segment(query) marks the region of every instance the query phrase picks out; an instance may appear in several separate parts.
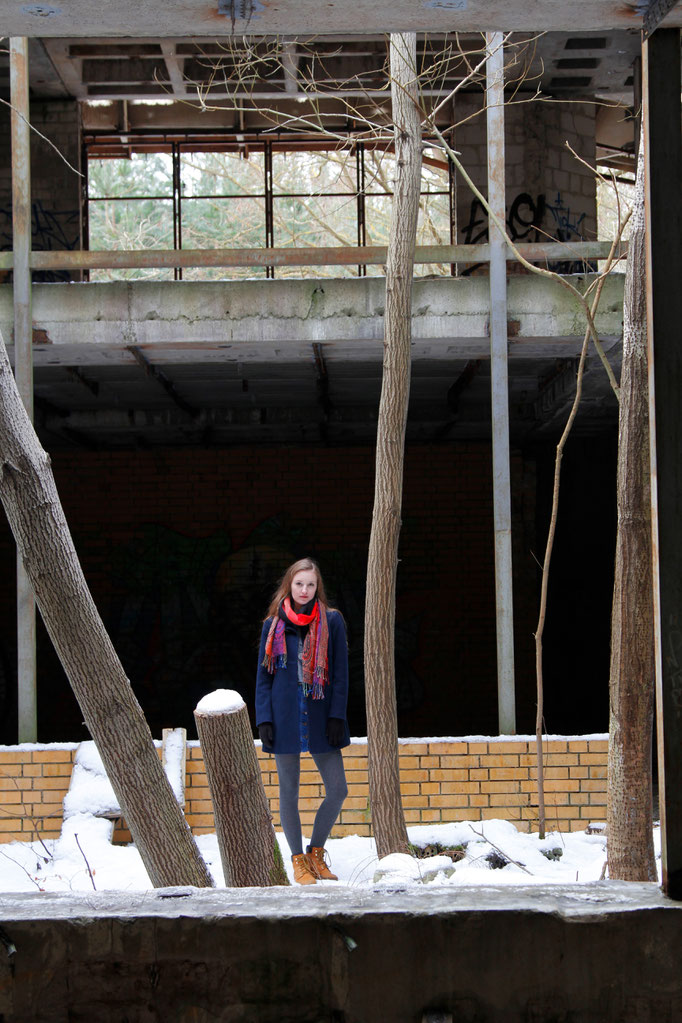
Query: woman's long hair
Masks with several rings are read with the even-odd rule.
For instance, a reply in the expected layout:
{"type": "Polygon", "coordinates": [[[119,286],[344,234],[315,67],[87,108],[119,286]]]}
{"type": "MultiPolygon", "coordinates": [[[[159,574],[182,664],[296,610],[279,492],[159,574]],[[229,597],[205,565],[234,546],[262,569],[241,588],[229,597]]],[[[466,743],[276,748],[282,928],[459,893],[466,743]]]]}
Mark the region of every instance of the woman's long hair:
{"type": "Polygon", "coordinates": [[[318,564],[310,558],[303,558],[289,566],[282,577],[269,605],[265,620],[277,614],[281,603],[285,597],[290,596],[293,578],[300,571],[314,571],[317,579],[317,588],[315,597],[328,606],[327,598],[322,577],[318,564]]]}

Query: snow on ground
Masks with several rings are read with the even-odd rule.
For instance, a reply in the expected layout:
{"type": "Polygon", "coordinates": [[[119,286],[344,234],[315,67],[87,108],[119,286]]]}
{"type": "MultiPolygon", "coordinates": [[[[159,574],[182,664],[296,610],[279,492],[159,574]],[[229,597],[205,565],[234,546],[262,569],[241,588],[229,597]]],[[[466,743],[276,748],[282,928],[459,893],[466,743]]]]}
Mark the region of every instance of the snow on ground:
{"type": "MultiPolygon", "coordinates": [[[[606,858],[606,841],[603,834],[551,832],[541,841],[536,834],[521,833],[507,820],[491,820],[408,827],[409,842],[420,848],[431,847],[428,859],[395,854],[379,862],[373,839],[352,835],[327,842],[331,865],[341,884],[355,888],[396,889],[420,892],[424,883],[430,887],[492,884],[509,886],[593,882],[601,878],[606,858]],[[460,847],[464,857],[455,862],[443,851],[460,847]]],[[[144,891],[152,887],[135,846],[112,846],[113,821],[92,815],[97,812],[116,810],[116,800],[93,742],[81,743],[71,785],[64,804],[65,818],[60,839],[41,842],[0,844],[0,892],[121,890],[144,891]]],[[[225,885],[215,833],[197,837],[197,844],[218,886],[225,885]]],[[[180,785],[180,761],[185,749],[172,735],[167,743],[166,768],[177,795],[180,785]]],[[[233,708],[235,694],[219,690],[205,709],[208,713],[233,708]]],[[[466,736],[467,741],[519,741],[533,736],[466,736]]],[[[293,880],[289,850],[282,834],[277,834],[289,876],[293,880]]],[[[401,743],[414,742],[463,741],[447,737],[422,739],[400,739],[401,743]]],[[[75,744],[64,743],[20,748],[75,748],[75,744]]],[[[660,864],[660,833],[654,828],[654,840],[660,864]]],[[[580,739],[604,739],[608,737],[600,733],[580,739]]],[[[334,886],[336,882],[320,882],[321,886],[334,886]]],[[[574,737],[546,736],[548,740],[574,737]]]]}
{"type": "MultiPolygon", "coordinates": [[[[353,835],[329,840],[327,847],[333,871],[338,874],[340,883],[351,887],[380,889],[397,887],[418,893],[425,882],[429,887],[491,884],[524,885],[579,883],[598,881],[606,861],[606,839],[600,834],[550,832],[542,841],[537,835],[518,832],[513,824],[504,820],[482,821],[408,827],[409,840],[417,847],[431,846],[438,855],[422,859],[396,855],[378,861],[373,839],[353,835]],[[464,846],[465,857],[454,863],[440,849],[464,846]],[[493,870],[491,862],[503,863],[503,858],[510,862],[493,870]]],[[[152,887],[135,846],[111,846],[111,821],[76,812],[64,822],[61,838],[44,842],[0,844],[0,892],[118,890],[143,891],[152,887]]],[[[198,846],[219,887],[224,885],[216,836],[211,834],[197,837],[198,846]]],[[[289,849],[281,832],[277,835],[291,879],[289,849]]],[[[654,829],[657,857],[660,853],[659,828],[654,829]]],[[[320,882],[325,886],[334,886],[335,882],[320,882]]]]}

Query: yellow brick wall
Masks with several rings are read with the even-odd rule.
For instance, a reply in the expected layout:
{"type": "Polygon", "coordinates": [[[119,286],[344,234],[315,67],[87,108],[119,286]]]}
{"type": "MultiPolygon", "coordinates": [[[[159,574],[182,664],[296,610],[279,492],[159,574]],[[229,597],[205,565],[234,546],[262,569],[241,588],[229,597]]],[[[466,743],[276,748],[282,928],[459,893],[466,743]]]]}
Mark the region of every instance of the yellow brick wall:
{"type": "Polygon", "coordinates": [[[62,802],[68,789],[77,743],[54,747],[43,747],[37,746],[0,749],[0,842],[19,841],[30,841],[39,837],[46,839],[59,837],[62,821],[62,802]]]}
{"type": "MultiPolygon", "coordinates": [[[[502,818],[513,821],[520,830],[537,830],[536,759],[533,739],[438,742],[426,740],[400,743],[401,790],[407,824],[502,818]]],[[[61,802],[67,790],[76,744],[62,748],[0,749],[0,842],[58,836],[61,823],[61,802]]],[[[567,830],[584,829],[589,821],[606,819],[607,739],[580,738],[548,741],[545,745],[545,802],[548,828],[567,830]]],[[[366,743],[356,742],[342,751],[350,793],[332,835],[371,834],[366,743]]],[[[200,745],[188,743],[185,813],[195,834],[216,830],[200,745]]],[[[301,815],[304,832],[309,832],[322,795],[321,783],[310,755],[302,757],[301,784],[301,815]]],[[[275,825],[279,829],[278,785],[274,758],[258,750],[259,762],[275,825]]],[[[126,831],[119,826],[114,840],[130,840],[126,831]]]]}
{"type": "MultiPolygon", "coordinates": [[[[400,743],[401,789],[406,820],[408,824],[501,818],[513,821],[520,830],[537,831],[536,758],[533,740],[431,742],[427,740],[400,743]]],[[[544,752],[546,818],[549,829],[583,830],[589,821],[606,819],[606,774],[608,743],[605,739],[548,740],[544,752]]],[[[332,835],[336,837],[348,834],[370,835],[371,831],[367,769],[367,748],[365,743],[354,743],[343,751],[349,794],[332,835]]],[[[214,830],[213,814],[199,744],[188,744],[186,812],[194,833],[214,830]]],[[[321,783],[311,757],[305,754],[301,764],[301,816],[304,833],[311,830],[315,812],[322,797],[321,783]]],[[[261,770],[276,829],[280,827],[277,779],[274,757],[257,749],[261,770]]]]}

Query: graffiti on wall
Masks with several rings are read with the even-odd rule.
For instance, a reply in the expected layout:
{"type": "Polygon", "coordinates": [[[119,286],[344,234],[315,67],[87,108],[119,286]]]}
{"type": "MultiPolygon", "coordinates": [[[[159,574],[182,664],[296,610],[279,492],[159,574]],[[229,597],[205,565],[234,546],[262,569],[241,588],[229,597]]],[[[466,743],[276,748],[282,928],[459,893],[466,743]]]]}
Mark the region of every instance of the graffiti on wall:
{"type": "MultiPolygon", "coordinates": [[[[540,231],[545,212],[545,196],[540,194],[535,201],[530,194],[523,192],[516,196],[509,208],[506,223],[510,238],[514,241],[536,242],[543,240],[540,231]]],[[[463,244],[479,244],[488,241],[488,217],[484,205],[475,197],[470,204],[468,221],[461,231],[463,244]]]]}
{"type": "Polygon", "coordinates": [[[546,208],[552,216],[555,224],[555,236],[559,241],[581,240],[583,236],[581,228],[586,216],[584,212],[577,216],[572,213],[570,207],[563,202],[561,194],[558,192],[554,203],[547,203],[546,208]]]}
{"type": "MultiPolygon", "coordinates": [[[[548,202],[542,193],[534,199],[528,192],[522,192],[516,196],[509,207],[506,220],[507,231],[511,240],[532,243],[554,240],[559,241],[583,240],[582,231],[586,213],[575,214],[559,192],[553,202],[548,202]],[[551,218],[552,224],[543,229],[542,225],[548,214],[551,218]]],[[[476,198],[470,204],[468,221],[461,230],[463,244],[479,244],[488,241],[488,216],[483,204],[476,198]]],[[[565,274],[585,271],[586,265],[582,260],[568,261],[564,260],[549,264],[549,269],[565,274]]],[[[477,264],[464,270],[464,275],[471,274],[483,264],[477,264]]]]}
{"type": "MultiPolygon", "coordinates": [[[[55,210],[46,208],[40,198],[32,201],[31,235],[32,249],[37,250],[73,250],[78,247],[80,238],[80,219],[79,210],[55,210]]],[[[0,206],[0,250],[7,251],[12,250],[12,206],[0,206]]],[[[34,281],[67,281],[71,278],[67,271],[40,271],[33,274],[34,281]]]]}

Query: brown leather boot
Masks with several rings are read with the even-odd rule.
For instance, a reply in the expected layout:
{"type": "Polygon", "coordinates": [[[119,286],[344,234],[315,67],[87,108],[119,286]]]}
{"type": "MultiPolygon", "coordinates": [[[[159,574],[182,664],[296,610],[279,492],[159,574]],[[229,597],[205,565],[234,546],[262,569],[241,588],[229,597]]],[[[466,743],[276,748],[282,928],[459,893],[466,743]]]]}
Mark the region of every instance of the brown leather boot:
{"type": "Polygon", "coordinates": [[[313,871],[312,867],[306,854],[303,853],[292,856],[292,860],[294,871],[294,882],[303,885],[315,884],[317,881],[317,875],[313,871]]]}
{"type": "Polygon", "coordinates": [[[338,876],[331,872],[325,860],[326,855],[324,847],[310,847],[307,854],[311,870],[320,880],[330,880],[334,881],[338,880],[338,876]]]}

